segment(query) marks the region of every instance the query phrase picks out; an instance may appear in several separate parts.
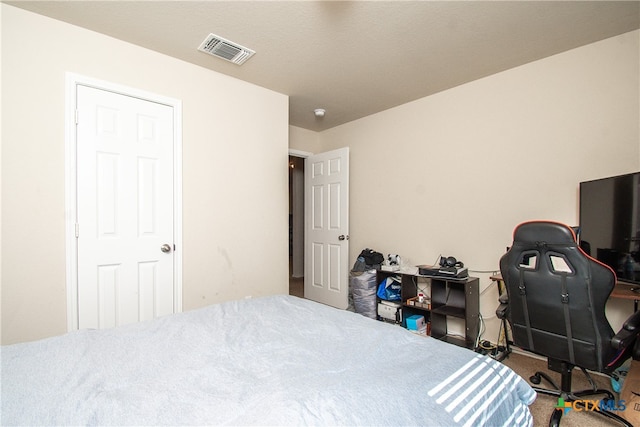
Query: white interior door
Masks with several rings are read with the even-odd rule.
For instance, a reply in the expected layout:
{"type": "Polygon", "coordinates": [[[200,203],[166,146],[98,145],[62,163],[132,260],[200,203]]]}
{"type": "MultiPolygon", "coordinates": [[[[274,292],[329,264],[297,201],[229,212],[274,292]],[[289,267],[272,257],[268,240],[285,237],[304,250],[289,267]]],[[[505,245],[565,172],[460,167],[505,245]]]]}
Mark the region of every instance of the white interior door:
{"type": "Polygon", "coordinates": [[[348,305],[348,280],[349,268],[348,264],[349,242],[349,148],[344,148],[311,156],[305,159],[305,259],[304,296],[309,299],[342,309],[346,309],[348,305]]]}
{"type": "Polygon", "coordinates": [[[174,311],[174,236],[173,159],[174,133],[173,110],[170,106],[91,87],[78,85],[76,130],[77,146],[77,258],[78,328],[105,328],[154,318],[174,311]]]}

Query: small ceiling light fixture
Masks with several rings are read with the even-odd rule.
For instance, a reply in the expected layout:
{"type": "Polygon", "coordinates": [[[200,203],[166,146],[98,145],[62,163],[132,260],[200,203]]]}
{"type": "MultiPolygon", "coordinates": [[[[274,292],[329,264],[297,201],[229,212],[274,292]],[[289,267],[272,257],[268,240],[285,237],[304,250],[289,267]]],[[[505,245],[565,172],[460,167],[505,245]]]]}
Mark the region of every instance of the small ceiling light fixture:
{"type": "Polygon", "coordinates": [[[325,116],[326,110],[321,108],[318,108],[314,110],[314,114],[317,118],[321,118],[325,116]]]}

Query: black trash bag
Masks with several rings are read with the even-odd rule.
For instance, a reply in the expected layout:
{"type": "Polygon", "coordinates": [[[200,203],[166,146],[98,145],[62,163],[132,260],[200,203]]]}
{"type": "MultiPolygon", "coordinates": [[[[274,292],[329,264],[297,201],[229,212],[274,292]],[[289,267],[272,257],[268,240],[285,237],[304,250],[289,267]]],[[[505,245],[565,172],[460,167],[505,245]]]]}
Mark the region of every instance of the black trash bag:
{"type": "Polygon", "coordinates": [[[352,271],[365,271],[373,269],[379,269],[381,265],[384,260],[384,256],[379,252],[377,252],[372,249],[366,248],[360,254],[358,258],[353,267],[352,271]]]}

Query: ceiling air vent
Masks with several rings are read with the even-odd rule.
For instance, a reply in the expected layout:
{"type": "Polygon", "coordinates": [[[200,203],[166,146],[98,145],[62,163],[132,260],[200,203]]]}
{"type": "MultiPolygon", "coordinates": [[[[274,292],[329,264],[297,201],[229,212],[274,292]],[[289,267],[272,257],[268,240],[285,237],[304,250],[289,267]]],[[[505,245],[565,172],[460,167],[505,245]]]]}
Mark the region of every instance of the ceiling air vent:
{"type": "Polygon", "coordinates": [[[201,44],[198,48],[198,50],[234,63],[240,66],[256,53],[252,50],[213,34],[209,34],[205,40],[201,44]]]}

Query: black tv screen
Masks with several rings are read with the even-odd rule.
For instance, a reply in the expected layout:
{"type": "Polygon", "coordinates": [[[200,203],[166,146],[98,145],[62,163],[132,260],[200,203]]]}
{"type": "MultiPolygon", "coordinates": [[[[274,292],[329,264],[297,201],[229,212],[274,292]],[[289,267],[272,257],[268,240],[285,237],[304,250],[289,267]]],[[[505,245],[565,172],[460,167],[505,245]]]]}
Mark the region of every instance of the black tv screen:
{"type": "Polygon", "coordinates": [[[640,210],[638,206],[640,202],[640,172],[590,181],[580,182],[580,211],[579,215],[580,235],[580,246],[591,256],[608,265],[616,272],[619,281],[640,284],[640,210]]]}

